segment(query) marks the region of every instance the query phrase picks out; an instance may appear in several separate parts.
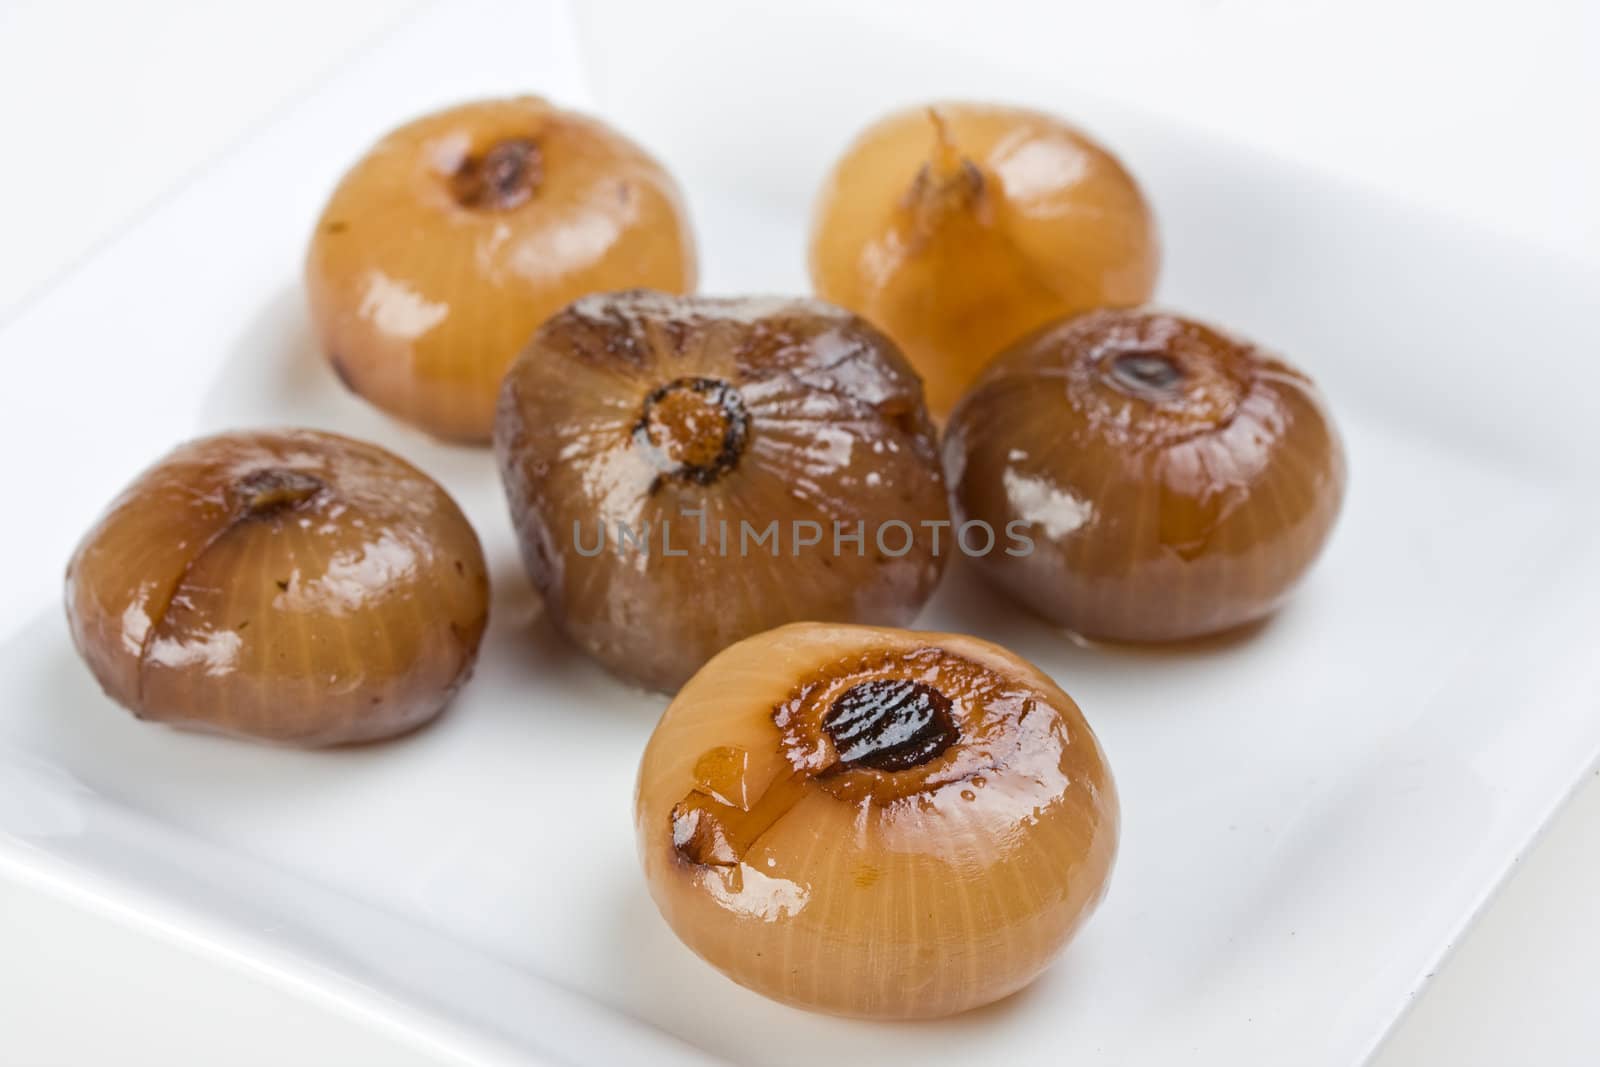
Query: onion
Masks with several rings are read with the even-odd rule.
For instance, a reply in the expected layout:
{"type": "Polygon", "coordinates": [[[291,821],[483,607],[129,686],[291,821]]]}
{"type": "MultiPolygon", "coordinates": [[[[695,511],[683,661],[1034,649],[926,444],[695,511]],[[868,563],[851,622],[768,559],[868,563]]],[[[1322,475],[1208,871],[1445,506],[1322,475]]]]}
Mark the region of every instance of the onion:
{"type": "Polygon", "coordinates": [[[915,374],[889,340],[858,317],[821,302],[778,298],[713,299],[632,292],[584,298],[548,321],[506,377],[495,446],[526,567],[556,625],[611,672],[651,688],[673,690],[723,647],[776,625],[801,619],[903,624],[912,620],[938,584],[951,536],[936,439],[915,374]]]}
{"type": "Polygon", "coordinates": [[[680,191],[665,170],[643,150],[598,120],[530,97],[472,102],[420,118],[388,134],[339,183],[316,226],[306,262],[306,283],[315,329],[332,367],[352,390],[387,411],[442,438],[485,443],[491,435],[497,390],[505,369],[544,318],[586,293],[642,285],[681,293],[694,289],[696,254],[680,191]]]}
{"type": "Polygon", "coordinates": [[[1024,535],[1032,550],[989,554],[976,563],[993,582],[1042,616],[1088,638],[1143,642],[1182,640],[1225,630],[1262,618],[1280,606],[1319,554],[1339,512],[1347,473],[1340,439],[1320,392],[1305,375],[1252,345],[1190,320],[1151,311],[1100,311],[1057,323],[1010,349],[988,368],[950,418],[944,448],[957,512],[1024,535]]]}
{"type": "Polygon", "coordinates": [[[88,533],[68,565],[66,610],[76,647],[107,694],[142,719],[302,746],[320,746],[379,739],[408,731],[436,717],[469,674],[488,618],[488,579],[478,538],[448,494],[422,472],[375,446],[330,434],[292,430],[224,434],[184,444],[135,479],[88,533]]]}
{"type": "Polygon", "coordinates": [[[1075,703],[1043,673],[1008,651],[970,636],[827,624],[794,624],[743,641],[714,658],[679,692],[652,735],[642,760],[636,798],[636,831],[649,890],[666,921],[689,947],[732,979],[778,1001],[831,1013],[882,1019],[939,1017],[994,1001],[1026,985],[1050,962],[1102,898],[1116,848],[1119,805],[1101,749],[1075,703]]]}
{"type": "Polygon", "coordinates": [[[891,114],[862,133],[839,160],[824,184],[813,216],[810,256],[811,277],[818,295],[863,315],[892,336],[926,379],[930,410],[943,417],[976,374],[1002,347],[1054,318],[1102,306],[1129,306],[1147,301],[1154,288],[1159,258],[1155,224],[1139,186],[1111,153],[1053,115],[1018,108],[968,103],[948,103],[891,114]]]}

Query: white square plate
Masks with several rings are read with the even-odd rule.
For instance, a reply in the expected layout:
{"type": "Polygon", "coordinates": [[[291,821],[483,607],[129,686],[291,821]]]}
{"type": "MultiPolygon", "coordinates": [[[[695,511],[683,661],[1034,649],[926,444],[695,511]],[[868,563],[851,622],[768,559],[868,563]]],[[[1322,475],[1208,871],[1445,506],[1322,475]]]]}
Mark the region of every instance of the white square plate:
{"type": "Polygon", "coordinates": [[[437,725],[397,743],[325,754],[282,751],[148,727],[110,706],[76,658],[55,603],[0,654],[0,867],[102,896],[310,990],[492,1062],[883,1062],[1359,1062],[1600,747],[1600,513],[1593,496],[1600,460],[1595,273],[1511,247],[1319,176],[997,70],[799,17],[744,21],[730,5],[618,15],[602,4],[573,26],[560,5],[433,6],[181,191],[4,328],[0,354],[27,402],[6,429],[9,499],[23,502],[53,571],[116,488],[179,439],[226,427],[292,422],[374,439],[419,463],[452,489],[483,535],[496,587],[493,623],[475,679],[437,725]],[[1124,802],[1124,842],[1108,900],[1064,958],[1024,994],[955,1020],[893,1027],[802,1014],[733,986],[680,946],[650,905],[632,853],[631,790],[636,761],[663,701],[616,684],[558,640],[522,578],[489,455],[426,441],[343,393],[314,351],[299,291],[300,257],[318,207],[340,171],[384,130],[419,111],[466,97],[531,90],[600,110],[660,153],[686,185],[700,232],[708,292],[803,291],[804,216],[821,170],[863,122],[890,104],[938,95],[1013,98],[1072,114],[1118,150],[1146,185],[1163,223],[1167,262],[1160,300],[1278,347],[1321,379],[1345,432],[1353,475],[1345,513],[1328,553],[1291,607],[1250,637],[1163,653],[1082,649],[988,594],[957,566],[921,624],[975,632],[1008,645],[1052,672],[1083,706],[1108,750],[1124,802]]]}

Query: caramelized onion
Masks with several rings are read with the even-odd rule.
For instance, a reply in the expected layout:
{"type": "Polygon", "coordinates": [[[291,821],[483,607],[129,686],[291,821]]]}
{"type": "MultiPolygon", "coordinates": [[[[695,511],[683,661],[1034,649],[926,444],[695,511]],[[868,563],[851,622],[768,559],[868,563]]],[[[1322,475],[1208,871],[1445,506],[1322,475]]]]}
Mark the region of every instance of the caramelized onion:
{"type": "Polygon", "coordinates": [[[856,316],[814,300],[678,298],[659,293],[629,292],[582,299],[548,321],[506,377],[495,443],[525,564],[553,619],[580,646],[614,673],[653,688],[674,690],[719,649],[772,626],[804,619],[903,624],[912,619],[935,588],[944,566],[931,523],[948,524],[948,506],[934,438],[916,375],[888,340],[856,316]]]}
{"type": "Polygon", "coordinates": [[[1116,793],[1099,745],[1073,700],[1040,671],[1006,650],[973,637],[804,622],[764,633],[726,649],[685,685],[658,724],[642,759],[636,799],[637,841],[652,896],[668,923],[689,947],[737,982],[785,1003],[838,1014],[886,1019],[922,1018],[952,1014],[996,1000],[1026,985],[1052,960],[1103,896],[1115,851],[1119,824],[1116,793]]]}
{"type": "Polygon", "coordinates": [[[417,119],[387,135],[339,183],[316,226],[305,267],[312,317],[327,357],[346,386],[385,410],[442,438],[486,443],[491,434],[497,389],[506,368],[544,318],[585,293],[641,285],[677,292],[693,290],[696,274],[693,240],[679,190],[670,176],[642,149],[594,118],[553,106],[536,96],[465,104],[417,119]]]}
{"type": "Polygon", "coordinates": [[[435,717],[470,673],[487,620],[488,580],[479,540],[451,498],[426,475],[378,447],[327,433],[292,431],[227,433],[184,444],[142,474],[116,499],[75,551],[66,575],[66,607],[75,645],[108,695],[143,719],[303,746],[369,741],[409,731],[435,717]]]}
{"type": "Polygon", "coordinates": [[[991,553],[977,563],[996,584],[1045,617],[1086,637],[1130,641],[1172,641],[1221,631],[1261,618],[1281,604],[1321,551],[1337,516],[1345,485],[1345,462],[1339,437],[1320,392],[1305,375],[1261,349],[1190,320],[1151,311],[1099,311],[1054,324],[1011,348],[989,367],[951,416],[943,449],[959,514],[1028,533],[1031,552],[991,553]]]}
{"type": "Polygon", "coordinates": [[[812,221],[810,272],[818,295],[861,314],[890,334],[925,378],[930,410],[944,416],[977,373],[1002,347],[1054,318],[1098,307],[1138,305],[1152,295],[1159,259],[1155,223],[1134,179],[1109,152],[1055,116],[1018,108],[966,103],[948,103],[894,113],[863,132],[838,162],[824,185],[812,221]]]}

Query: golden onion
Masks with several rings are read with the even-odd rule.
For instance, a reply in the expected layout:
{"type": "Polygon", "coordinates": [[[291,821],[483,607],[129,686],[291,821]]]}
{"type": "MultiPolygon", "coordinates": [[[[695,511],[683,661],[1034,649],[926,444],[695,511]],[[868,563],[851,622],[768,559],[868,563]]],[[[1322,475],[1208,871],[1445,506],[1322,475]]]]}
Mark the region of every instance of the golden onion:
{"type": "Polygon", "coordinates": [[[1060,119],[1040,111],[972,103],[945,103],[891,114],[860,134],[828,176],[813,214],[809,267],[817,295],[865,316],[895,339],[926,380],[929,408],[943,417],[977,373],[1002,347],[1054,318],[1097,307],[1137,305],[1150,298],[1158,272],[1159,253],[1154,219],[1136,182],[1111,153],[1060,119]]]}
{"type": "Polygon", "coordinates": [[[927,1018],[963,1011],[1005,997],[1037,977],[1092,911],[1106,887],[1119,833],[1117,797],[1101,749],[1074,701],[1043,673],[1003,648],[969,636],[802,622],[736,644],[708,663],[680,692],[659,722],[642,759],[635,805],[638,846],[651,894],[669,925],[690,948],[735,981],[779,1001],[820,1011],[880,1019],[927,1018]]]}
{"type": "Polygon", "coordinates": [[[327,358],[348,387],[390,413],[445,439],[487,443],[491,433],[498,386],[506,368],[541,321],[569,302],[590,292],[644,285],[680,293],[695,288],[695,248],[680,192],[668,173],[643,150],[595,118],[558,108],[535,96],[469,103],[420,118],[388,134],[343,177],[317,223],[304,270],[313,322],[327,358]]]}

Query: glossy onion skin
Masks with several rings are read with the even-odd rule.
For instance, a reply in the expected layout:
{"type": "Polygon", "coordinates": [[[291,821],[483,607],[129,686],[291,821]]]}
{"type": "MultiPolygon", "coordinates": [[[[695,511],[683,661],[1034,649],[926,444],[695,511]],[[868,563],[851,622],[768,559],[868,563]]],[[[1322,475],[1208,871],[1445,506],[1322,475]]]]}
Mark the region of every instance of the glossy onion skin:
{"type": "Polygon", "coordinates": [[[66,571],[66,609],[75,645],[107,695],[144,720],[306,747],[369,741],[410,731],[435,717],[469,676],[488,617],[488,578],[478,538],[449,495],[422,472],[373,445],[326,433],[291,430],[221,434],[182,445],[138,477],[113,503],[81,542],[66,571]]]}
{"type": "Polygon", "coordinates": [[[1046,618],[1085,637],[1112,641],[1161,642],[1198,637],[1243,625],[1275,611],[1318,556],[1338,515],[1347,476],[1343,448],[1324,399],[1309,378],[1273,355],[1199,323],[1153,311],[1099,311],[1052,325],[1006,351],[986,371],[951,416],[943,448],[957,514],[998,524],[1024,522],[1035,547],[1029,556],[990,555],[974,561],[997,585],[1046,618]],[[1161,353],[1184,373],[1167,391],[1117,381],[1111,371],[1120,356],[1140,357],[1161,353]]]}
{"type": "Polygon", "coordinates": [[[444,439],[483,443],[490,439],[498,386],[505,369],[544,319],[581,294],[638,285],[678,292],[694,289],[697,257],[679,187],[654,158],[598,120],[558,108],[535,96],[470,103],[425,116],[395,130],[370,150],[340,181],[317,224],[306,262],[306,284],[314,326],[325,354],[347,386],[384,410],[444,439]],[[463,203],[460,179],[500,143],[535,145],[523,169],[527,182],[503,207],[463,203]]]}
{"type": "Polygon", "coordinates": [[[636,833],[649,889],[664,918],[688,947],[735,981],[783,1003],[836,1014],[881,1019],[945,1016],[1000,999],[1036,978],[1091,913],[1106,889],[1118,838],[1119,812],[1115,788],[1100,746],[1073,700],[1040,671],[1002,648],[971,636],[805,623],[779,628],[730,647],[694,677],[666,710],[643,755],[636,797],[636,833]],[[946,685],[962,737],[931,762],[907,770],[829,769],[838,753],[826,737],[806,731],[804,707],[863,677],[900,677],[946,685]],[[797,779],[775,820],[747,843],[737,863],[693,863],[674,842],[674,823],[685,797],[699,791],[757,811],[797,779]]]}
{"type": "Polygon", "coordinates": [[[1112,154],[1056,117],[1034,110],[970,103],[943,103],[891,114],[859,135],[826,179],[812,217],[810,272],[817,295],[862,314],[893,337],[925,379],[930,410],[942,418],[985,364],[1003,347],[1050,320],[1096,307],[1137,305],[1150,298],[1159,268],[1156,224],[1139,186],[1112,154]]]}
{"type": "Polygon", "coordinates": [[[671,692],[721,648],[773,626],[803,619],[903,624],[912,620],[938,583],[945,559],[922,534],[903,556],[881,556],[872,549],[873,530],[886,521],[948,520],[948,506],[936,442],[916,374],[888,340],[856,316],[814,300],[686,298],[638,291],[582,299],[548,321],[505,378],[495,445],[527,570],[559,627],[609,671],[647,687],[671,692]],[[705,483],[664,474],[638,436],[645,399],[668,383],[687,379],[727,383],[749,417],[741,453],[733,465],[705,483]],[[759,546],[740,553],[741,521],[759,530],[777,520],[783,539],[778,556],[759,546]],[[830,544],[834,521],[868,530],[864,555],[847,543],[836,557],[830,544]],[[825,530],[821,546],[797,550],[788,533],[795,520],[815,521],[825,530]],[[657,536],[648,555],[618,548],[618,524],[657,536]],[[576,544],[595,547],[602,527],[611,538],[600,555],[582,556],[576,544]],[[672,547],[683,556],[664,556],[659,533],[667,521],[672,547]],[[729,550],[719,548],[724,522],[729,533],[729,550]],[[697,544],[702,521],[708,544],[697,544]]]}

